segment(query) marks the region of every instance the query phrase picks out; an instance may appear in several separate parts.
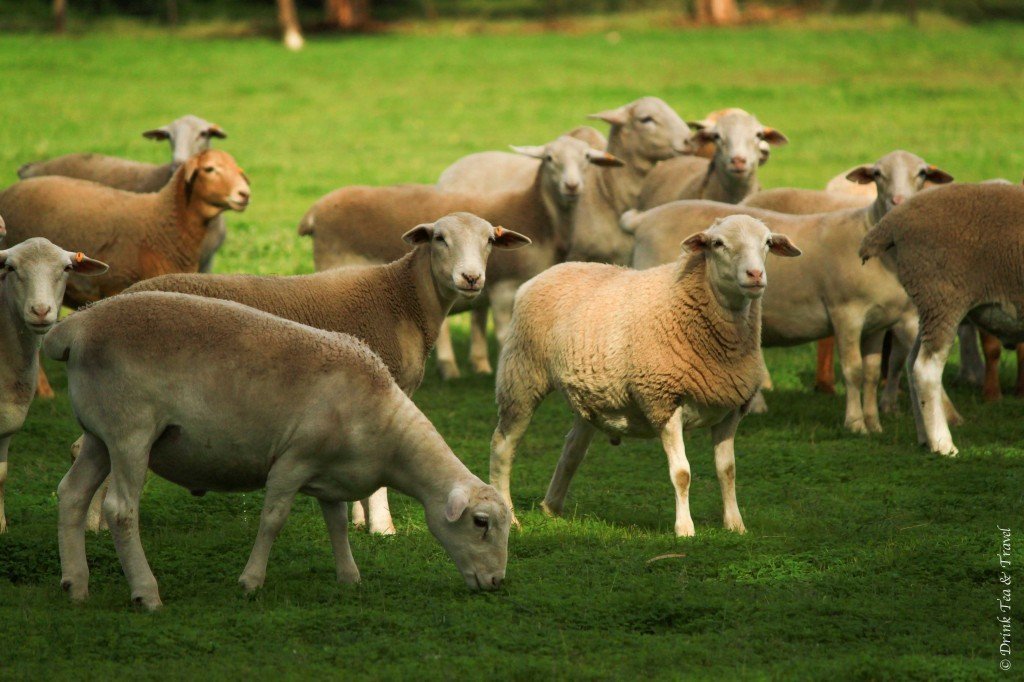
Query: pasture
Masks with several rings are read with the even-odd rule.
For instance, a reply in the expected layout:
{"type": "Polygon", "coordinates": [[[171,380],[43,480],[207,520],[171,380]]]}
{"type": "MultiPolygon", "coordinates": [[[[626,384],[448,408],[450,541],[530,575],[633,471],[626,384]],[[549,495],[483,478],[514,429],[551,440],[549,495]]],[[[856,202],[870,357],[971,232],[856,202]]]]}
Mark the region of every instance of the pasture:
{"type": "MultiPolygon", "coordinates": [[[[749,533],[741,537],[721,529],[721,501],[707,432],[687,435],[695,539],[673,538],[673,495],[663,451],[657,441],[595,442],[571,489],[565,519],[549,520],[538,509],[571,420],[560,398],[550,398],[538,413],[518,455],[511,488],[524,528],[511,535],[507,582],[497,593],[472,595],[425,525],[419,504],[393,493],[397,537],[352,536],[361,585],[336,586],[328,538],[316,502],[300,496],[271,556],[265,588],[246,599],[236,583],[255,537],[262,494],[210,495],[201,498],[152,477],[141,505],[142,535],[166,605],[154,615],[133,612],[109,533],[90,538],[91,601],[74,608],[59,588],[55,489],[69,463],[68,446],[78,436],[66,396],[63,365],[46,365],[58,397],[35,405],[11,447],[7,505],[10,533],[0,536],[0,678],[223,677],[492,678],[854,678],[978,679],[998,677],[998,526],[1013,529],[1014,583],[1024,578],[1024,403],[1012,397],[986,405],[972,388],[951,387],[951,395],[968,422],[955,432],[960,458],[943,459],[916,447],[909,409],[883,419],[884,435],[857,437],[842,430],[843,397],[811,393],[815,351],[810,346],[766,352],[777,388],[768,397],[771,413],[744,419],[737,438],[738,499],[749,533]]],[[[229,239],[215,267],[218,271],[291,274],[312,271],[311,245],[294,231],[310,203],[338,185],[434,181],[445,165],[472,151],[543,143],[595,112],[650,94],[660,96],[691,121],[723,106],[742,106],[791,138],[761,171],[763,185],[818,187],[839,171],[903,147],[967,181],[1024,174],[1020,108],[1024,97],[1024,25],[964,27],[933,20],[917,31],[893,24],[790,25],[722,31],[623,30],[619,33],[458,35],[442,32],[314,40],[298,55],[264,40],[186,39],[164,35],[0,36],[0,174],[8,184],[23,162],[72,151],[92,151],[163,162],[169,153],[139,134],[187,112],[218,122],[230,137],[218,146],[232,152],[252,179],[253,203],[245,213],[228,215],[229,239]]],[[[485,478],[495,410],[490,376],[442,384],[431,367],[415,400],[471,470],[485,478]]],[[[465,358],[466,327],[456,327],[457,352],[465,358]]],[[[1021,615],[1014,610],[1014,644],[1021,638],[1021,615]]],[[[1004,391],[1015,370],[1005,354],[1004,391]]]]}

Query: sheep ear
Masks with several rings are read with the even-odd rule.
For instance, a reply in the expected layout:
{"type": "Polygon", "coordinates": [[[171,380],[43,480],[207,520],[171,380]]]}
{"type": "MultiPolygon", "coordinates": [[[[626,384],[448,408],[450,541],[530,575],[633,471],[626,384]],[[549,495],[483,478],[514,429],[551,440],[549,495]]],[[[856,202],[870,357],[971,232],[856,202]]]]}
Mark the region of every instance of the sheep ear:
{"type": "Polygon", "coordinates": [[[777,146],[788,144],[788,139],[784,134],[777,130],[766,126],[763,130],[762,135],[762,139],[771,145],[777,146]]]}
{"type": "Polygon", "coordinates": [[[108,265],[100,261],[87,257],[81,252],[69,253],[71,260],[71,270],[77,274],[89,276],[96,276],[106,273],[109,269],[108,265]]]}
{"type": "Polygon", "coordinates": [[[852,170],[845,176],[847,180],[859,184],[869,184],[875,181],[875,177],[876,167],[873,165],[863,165],[852,170]]]}
{"type": "Polygon", "coordinates": [[[492,238],[494,247],[509,250],[519,248],[533,243],[528,237],[517,232],[498,226],[493,229],[492,238]]]}
{"type": "Polygon", "coordinates": [[[778,233],[772,233],[770,237],[769,247],[769,251],[776,255],[786,257],[795,257],[801,255],[802,251],[793,244],[786,235],[778,233]]]}
{"type": "Polygon", "coordinates": [[[546,155],[545,150],[545,146],[520,146],[510,145],[510,148],[516,153],[530,157],[540,159],[544,159],[546,155]]]}
{"type": "Polygon", "coordinates": [[[211,125],[206,132],[209,137],[215,137],[221,139],[226,139],[227,135],[219,126],[215,125],[211,125]]]}
{"type": "Polygon", "coordinates": [[[587,152],[587,159],[594,165],[606,167],[620,167],[625,165],[624,162],[613,155],[604,151],[593,149],[587,152]]]}
{"type": "Polygon", "coordinates": [[[712,126],[704,121],[686,121],[686,125],[692,130],[696,132],[708,128],[712,126]]]}
{"type": "Polygon", "coordinates": [[[447,499],[445,510],[445,517],[448,522],[455,522],[461,518],[469,504],[469,497],[467,492],[464,487],[459,486],[452,489],[447,499]]]}
{"type": "Polygon", "coordinates": [[[430,223],[425,223],[415,227],[403,234],[402,239],[407,243],[413,245],[418,245],[429,242],[432,238],[434,233],[434,224],[430,223]]]}
{"type": "Polygon", "coordinates": [[[694,253],[706,250],[708,248],[710,241],[710,236],[705,232],[698,232],[685,239],[681,244],[681,247],[688,250],[689,252],[694,253]]]}
{"type": "Polygon", "coordinates": [[[952,182],[954,178],[948,173],[940,169],[933,165],[929,165],[925,170],[925,179],[934,184],[946,184],[952,182]]]}
{"type": "Polygon", "coordinates": [[[692,145],[693,144],[700,146],[707,143],[715,143],[721,138],[720,134],[712,127],[706,127],[696,130],[690,140],[692,145]]]}
{"type": "Polygon", "coordinates": [[[142,133],[142,137],[156,141],[168,140],[170,137],[170,132],[163,128],[159,128],[146,131],[142,133]]]}
{"type": "Polygon", "coordinates": [[[617,125],[621,126],[627,124],[630,117],[627,105],[619,108],[604,111],[589,115],[587,118],[601,120],[612,125],[617,125]]]}

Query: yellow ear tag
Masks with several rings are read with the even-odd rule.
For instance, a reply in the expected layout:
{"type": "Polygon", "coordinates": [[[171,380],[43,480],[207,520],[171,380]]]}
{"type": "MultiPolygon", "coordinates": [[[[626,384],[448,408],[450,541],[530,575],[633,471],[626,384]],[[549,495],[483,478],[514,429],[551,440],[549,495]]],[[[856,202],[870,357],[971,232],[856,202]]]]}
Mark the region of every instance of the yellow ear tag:
{"type": "Polygon", "coordinates": [[[80,252],[77,252],[75,256],[75,262],[77,263],[81,263],[83,262],[85,258],[84,253],[80,252]]]}
{"type": "Polygon", "coordinates": [[[495,236],[497,237],[501,237],[505,230],[501,227],[499,226],[495,228],[495,236]]]}

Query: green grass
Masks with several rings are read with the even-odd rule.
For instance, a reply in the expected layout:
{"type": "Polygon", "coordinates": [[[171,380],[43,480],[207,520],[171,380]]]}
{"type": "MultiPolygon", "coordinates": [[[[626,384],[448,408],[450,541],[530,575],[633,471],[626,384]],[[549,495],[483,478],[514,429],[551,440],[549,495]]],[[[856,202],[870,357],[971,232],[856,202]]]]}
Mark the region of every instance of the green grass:
{"type": "MultiPolygon", "coordinates": [[[[1014,579],[1024,561],[1024,423],[1019,399],[985,405],[969,390],[952,392],[968,423],[955,432],[961,458],[941,459],[916,448],[909,414],[884,418],[885,434],[861,438],[842,431],[842,398],[811,394],[812,348],[768,352],[776,384],[769,415],[745,419],[737,438],[739,502],[750,534],[742,537],[721,530],[721,505],[707,433],[688,435],[696,538],[677,541],[672,534],[673,498],[664,455],[654,441],[596,442],[569,495],[566,520],[548,520],[537,510],[570,420],[559,398],[544,403],[519,453],[512,488],[525,528],[511,538],[507,586],[495,594],[471,595],[407,498],[392,496],[399,536],[352,538],[364,581],[357,587],[336,587],[327,536],[314,501],[300,499],[274,550],[264,591],[246,600],[235,584],[256,533],[261,495],[210,495],[199,499],[154,477],[148,482],[141,509],[144,542],[167,607],[155,616],[133,612],[109,535],[89,540],[92,600],[74,608],[59,590],[55,492],[77,432],[67,403],[63,367],[49,366],[59,398],[36,406],[11,448],[8,510],[11,532],[0,538],[0,678],[214,677],[591,678],[864,678],[969,679],[997,677],[997,526],[1014,528],[1014,579]],[[648,559],[666,553],[686,555],[648,564],[648,559]]],[[[701,32],[622,31],[618,43],[603,34],[505,36],[399,35],[312,41],[302,54],[288,54],[272,42],[180,40],[161,35],[75,38],[0,37],[0,165],[12,182],[17,165],[42,156],[89,150],[160,161],[167,152],[138,133],[190,111],[220,123],[231,135],[226,143],[254,181],[252,209],[229,219],[231,235],[218,264],[222,271],[292,273],[311,271],[310,244],[294,235],[299,216],[321,194],[343,184],[432,181],[449,162],[470,151],[546,141],[591,113],[648,94],[661,95],[689,119],[724,106],[743,106],[791,137],[764,169],[765,185],[819,187],[836,172],[899,147],[914,151],[966,181],[1001,175],[1018,181],[1024,168],[1020,123],[1024,86],[1024,27],[1001,25],[962,29],[944,23],[917,32],[894,25],[869,33],[847,20],[837,28],[817,21],[813,31],[801,26],[701,32]]],[[[441,385],[430,369],[416,400],[472,470],[485,476],[495,411],[489,377],[441,385]]]]}

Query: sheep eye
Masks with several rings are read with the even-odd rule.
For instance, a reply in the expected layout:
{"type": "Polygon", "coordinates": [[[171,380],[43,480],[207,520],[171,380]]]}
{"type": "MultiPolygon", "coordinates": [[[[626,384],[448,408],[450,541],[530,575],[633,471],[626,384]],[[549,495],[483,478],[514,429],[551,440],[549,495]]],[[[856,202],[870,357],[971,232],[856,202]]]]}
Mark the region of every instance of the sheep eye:
{"type": "Polygon", "coordinates": [[[473,522],[475,527],[482,528],[487,528],[489,522],[488,517],[484,514],[476,514],[473,518],[473,522]]]}
{"type": "Polygon", "coordinates": [[[918,177],[923,177],[927,176],[927,169],[923,168],[918,172],[918,177]]]}
{"type": "Polygon", "coordinates": [[[873,177],[877,179],[882,177],[882,172],[878,169],[874,169],[872,172],[873,177]]]}
{"type": "Polygon", "coordinates": [[[711,245],[715,248],[720,248],[724,246],[724,242],[720,240],[714,240],[711,245]]]}
{"type": "Polygon", "coordinates": [[[550,163],[554,160],[552,155],[550,154],[549,154],[544,157],[544,161],[550,163]]]}
{"type": "Polygon", "coordinates": [[[441,243],[445,243],[445,239],[443,235],[439,234],[435,234],[433,238],[435,242],[441,243]]]}
{"type": "Polygon", "coordinates": [[[213,173],[215,169],[213,166],[207,166],[209,167],[205,167],[204,170],[207,173],[213,173]]]}

